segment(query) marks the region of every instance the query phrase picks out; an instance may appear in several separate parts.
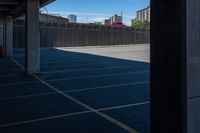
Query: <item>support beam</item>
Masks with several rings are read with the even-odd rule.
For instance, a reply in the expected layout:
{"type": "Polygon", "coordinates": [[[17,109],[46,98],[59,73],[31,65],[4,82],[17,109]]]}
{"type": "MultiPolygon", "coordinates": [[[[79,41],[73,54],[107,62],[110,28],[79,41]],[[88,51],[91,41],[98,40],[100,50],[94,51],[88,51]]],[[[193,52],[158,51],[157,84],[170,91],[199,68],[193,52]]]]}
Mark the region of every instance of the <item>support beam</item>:
{"type": "Polygon", "coordinates": [[[12,57],[13,55],[13,20],[12,16],[6,16],[5,25],[5,32],[6,30],[5,35],[5,40],[6,38],[5,43],[6,47],[5,48],[5,56],[8,57],[12,57]]]}
{"type": "MultiPolygon", "coordinates": [[[[186,62],[186,24],[186,0],[151,0],[151,84],[151,133],[187,133],[187,82],[188,78],[186,73],[187,69],[186,62]]],[[[190,132],[193,133],[198,133],[196,132],[190,132]]],[[[198,77],[200,78],[200,74],[198,77]]]]}
{"type": "Polygon", "coordinates": [[[7,4],[11,5],[15,5],[20,3],[15,0],[1,0],[0,3],[0,5],[9,5],[7,4]]]}
{"type": "Polygon", "coordinates": [[[32,74],[39,73],[40,71],[40,47],[39,30],[39,0],[27,0],[26,7],[27,5],[26,18],[26,34],[27,38],[26,43],[26,70],[27,74],[32,74]]]}
{"type": "Polygon", "coordinates": [[[198,0],[187,0],[187,94],[187,107],[188,105],[187,109],[188,115],[187,113],[188,132],[186,133],[200,133],[200,1],[198,0]]]}

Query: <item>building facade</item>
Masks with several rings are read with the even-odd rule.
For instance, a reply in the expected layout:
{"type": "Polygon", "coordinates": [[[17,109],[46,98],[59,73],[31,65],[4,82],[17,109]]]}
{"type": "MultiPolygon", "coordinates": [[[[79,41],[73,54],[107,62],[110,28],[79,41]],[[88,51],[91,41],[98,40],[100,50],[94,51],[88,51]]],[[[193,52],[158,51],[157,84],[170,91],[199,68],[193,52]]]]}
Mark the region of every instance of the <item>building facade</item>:
{"type": "Polygon", "coordinates": [[[110,26],[111,24],[110,20],[109,19],[105,19],[107,20],[104,20],[103,24],[107,26],[110,26]]]}
{"type": "Polygon", "coordinates": [[[150,22],[150,6],[147,7],[141,10],[137,11],[137,15],[135,19],[135,21],[139,21],[144,22],[145,21],[150,22]]]}
{"type": "Polygon", "coordinates": [[[122,23],[123,19],[121,15],[120,17],[118,14],[116,14],[110,18],[110,24],[118,23],[122,23]]]}
{"type": "Polygon", "coordinates": [[[69,22],[72,23],[77,23],[77,15],[71,14],[69,15],[68,16],[69,22]]]}

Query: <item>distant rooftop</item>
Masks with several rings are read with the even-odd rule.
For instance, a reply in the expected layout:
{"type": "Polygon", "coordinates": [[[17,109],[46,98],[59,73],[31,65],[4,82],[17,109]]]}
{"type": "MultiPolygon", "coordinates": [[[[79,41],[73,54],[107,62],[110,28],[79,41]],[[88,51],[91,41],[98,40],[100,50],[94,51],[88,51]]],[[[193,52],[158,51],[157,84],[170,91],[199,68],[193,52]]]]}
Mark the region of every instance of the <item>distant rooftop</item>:
{"type": "Polygon", "coordinates": [[[148,7],[142,9],[136,12],[140,12],[145,10],[149,8],[150,8],[150,6],[146,6],[148,7]]]}

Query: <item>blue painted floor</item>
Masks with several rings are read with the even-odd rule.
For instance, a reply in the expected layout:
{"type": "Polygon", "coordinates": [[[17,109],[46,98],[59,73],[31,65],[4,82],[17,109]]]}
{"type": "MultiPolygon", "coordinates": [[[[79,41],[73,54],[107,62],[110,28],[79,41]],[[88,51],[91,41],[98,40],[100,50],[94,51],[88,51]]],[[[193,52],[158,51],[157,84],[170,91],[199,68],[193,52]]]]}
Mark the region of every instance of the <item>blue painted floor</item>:
{"type": "MultiPolygon", "coordinates": [[[[0,133],[73,133],[130,133],[124,128],[94,112],[94,110],[127,126],[142,133],[150,133],[149,112],[149,64],[140,62],[106,57],[80,53],[63,51],[54,49],[41,49],[41,73],[37,77],[41,80],[45,81],[48,85],[46,85],[32,76],[26,76],[23,69],[21,69],[11,58],[0,58],[0,133]],[[61,92],[61,94],[54,90],[52,87],[61,92]],[[65,94],[70,97],[64,96],[65,94]],[[85,107],[85,105],[91,108],[85,107]]],[[[24,66],[24,51],[19,49],[15,51],[15,60],[24,66]]]]}

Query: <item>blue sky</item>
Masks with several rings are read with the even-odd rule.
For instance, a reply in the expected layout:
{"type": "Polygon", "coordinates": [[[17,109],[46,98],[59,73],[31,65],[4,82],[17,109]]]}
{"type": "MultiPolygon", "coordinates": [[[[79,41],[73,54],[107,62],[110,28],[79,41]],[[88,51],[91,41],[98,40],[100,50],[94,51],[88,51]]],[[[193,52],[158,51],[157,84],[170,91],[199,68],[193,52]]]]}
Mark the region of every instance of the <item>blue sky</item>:
{"type": "MultiPolygon", "coordinates": [[[[136,15],[136,11],[141,9],[144,8],[149,5],[149,0],[56,0],[55,2],[50,4],[51,5],[46,6],[46,10],[47,9],[49,13],[56,14],[58,14],[65,17],[69,14],[76,14],[78,17],[78,22],[84,22],[82,23],[89,22],[96,22],[101,21],[104,19],[108,18],[113,15],[117,13],[120,14],[123,12],[124,22],[125,24],[130,25],[131,21],[131,19],[135,17],[136,15]]],[[[44,11],[45,12],[43,8],[42,11],[44,11]]]]}

